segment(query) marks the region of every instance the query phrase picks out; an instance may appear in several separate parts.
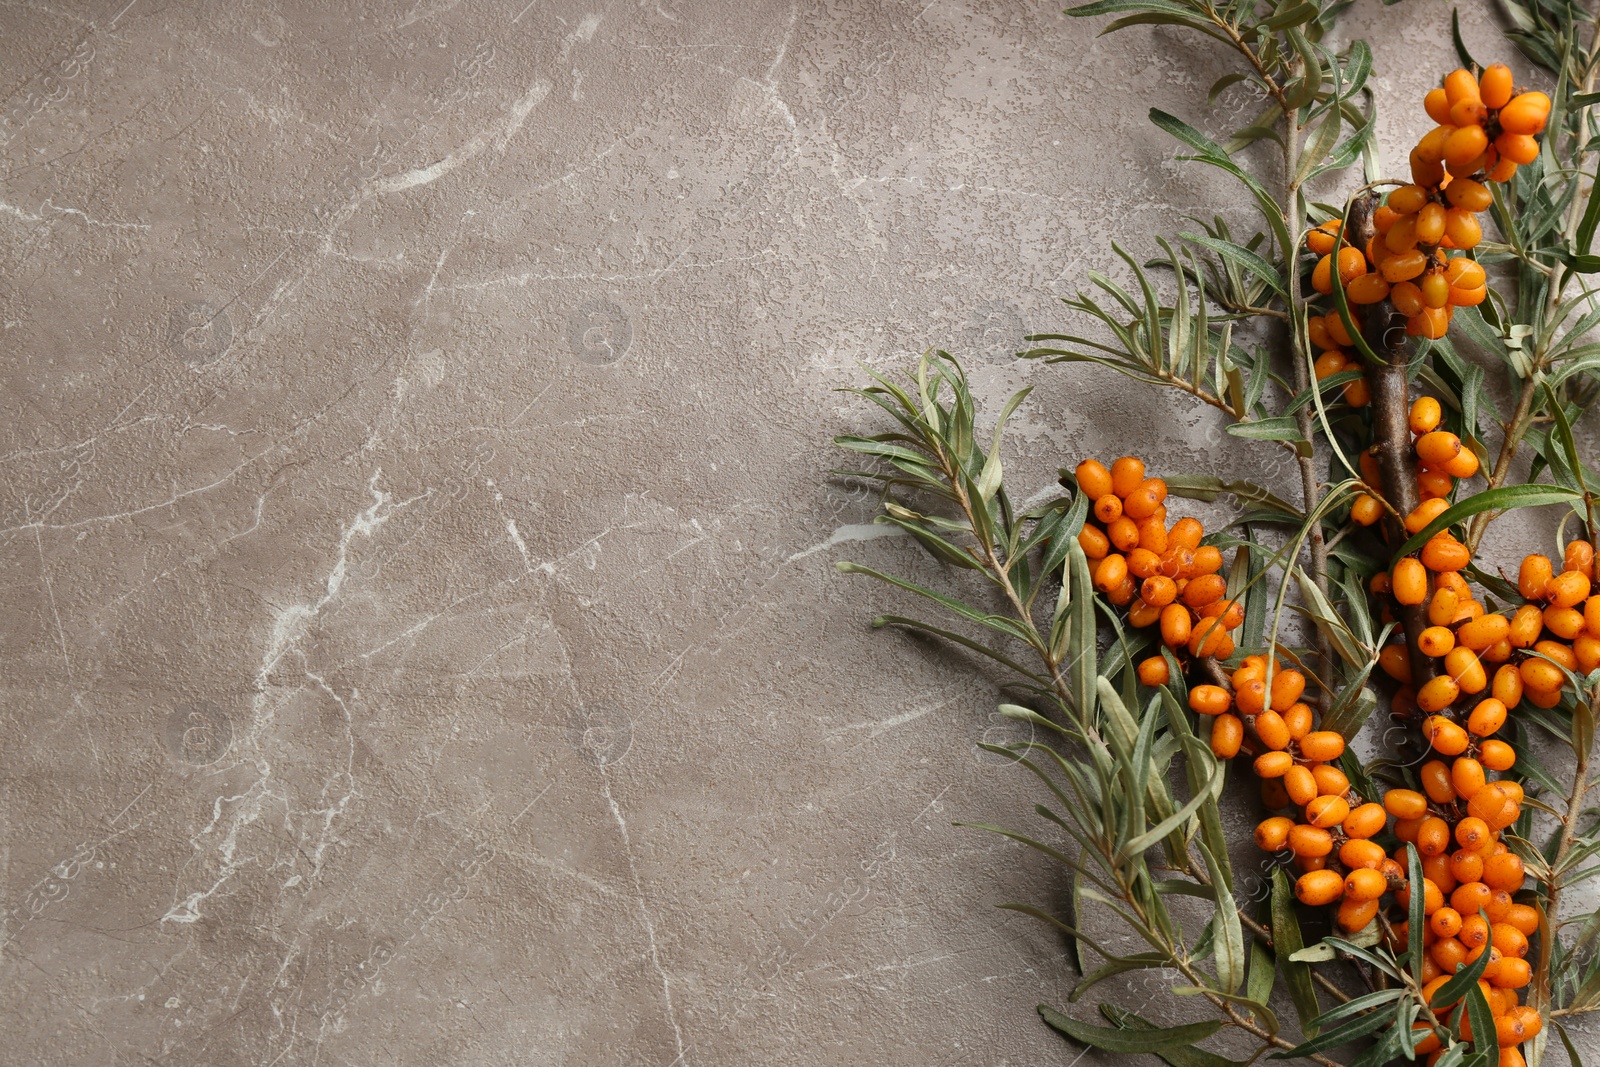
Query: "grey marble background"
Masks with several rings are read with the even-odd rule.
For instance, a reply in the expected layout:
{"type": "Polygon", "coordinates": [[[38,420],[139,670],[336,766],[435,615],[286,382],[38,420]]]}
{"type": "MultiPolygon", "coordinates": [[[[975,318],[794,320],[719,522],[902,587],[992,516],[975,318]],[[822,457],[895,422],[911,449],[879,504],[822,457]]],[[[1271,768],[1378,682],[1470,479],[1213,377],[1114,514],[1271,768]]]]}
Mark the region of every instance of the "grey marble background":
{"type": "MultiPolygon", "coordinates": [[[[1091,1062],[1037,1023],[1036,1002],[1063,1004],[1072,982],[1059,939],[995,903],[1056,900],[1061,889],[1039,858],[953,821],[1029,822],[1033,790],[973,744],[1008,737],[990,680],[940,649],[865,629],[872,614],[907,602],[831,566],[846,557],[948,581],[871,519],[871,495],[829,479],[831,433],[875,424],[840,388],[938,343],[963,356],[986,403],[1037,384],[1017,420],[1009,469],[1024,497],[1087,450],[1280,482],[1289,474],[1182,400],[1137,393],[1108,374],[1012,363],[1022,333],[1067,325],[1059,304],[1121,239],[1143,254],[1191,213],[1249,216],[1217,174],[1171,161],[1175,146],[1142,117],[1155,104],[1217,130],[1244,119],[1247,100],[1200,101],[1225,66],[1185,34],[1143,29],[1106,39],[1042,2],[421,1],[57,2],[0,4],[0,918],[0,1062],[49,1065],[1019,1064],[1091,1062]]],[[[1422,87],[1450,64],[1447,7],[1425,0],[1387,8],[1362,0],[1350,25],[1375,36],[1378,91],[1400,95],[1381,125],[1391,159],[1422,129],[1422,87]]],[[[1130,1007],[1167,1011],[1159,977],[1107,991],[1130,1007]]],[[[1510,55],[1476,9],[1466,27],[1479,54],[1510,55]]]]}

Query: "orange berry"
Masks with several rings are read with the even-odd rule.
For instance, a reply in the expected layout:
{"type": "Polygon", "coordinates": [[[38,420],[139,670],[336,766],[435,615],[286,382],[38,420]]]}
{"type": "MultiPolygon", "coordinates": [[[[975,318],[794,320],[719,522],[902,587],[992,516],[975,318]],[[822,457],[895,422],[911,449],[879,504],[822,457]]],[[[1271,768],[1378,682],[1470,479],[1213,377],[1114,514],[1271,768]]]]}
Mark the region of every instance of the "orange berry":
{"type": "Polygon", "coordinates": [[[1419,819],[1426,816],[1428,805],[1428,798],[1416,791],[1396,788],[1388,790],[1384,796],[1384,806],[1387,812],[1399,819],[1419,819]]]}
{"type": "Polygon", "coordinates": [[[1391,573],[1392,588],[1396,600],[1403,605],[1412,605],[1421,604],[1427,596],[1428,582],[1425,568],[1419,560],[1408,557],[1396,563],[1391,573]]]}
{"type": "Polygon", "coordinates": [[[1538,931],[1540,923],[1540,914],[1537,908],[1521,904],[1513,904],[1503,921],[1514,927],[1525,935],[1531,936],[1538,931]]]}
{"type": "Polygon", "coordinates": [[[1486,649],[1508,636],[1510,632],[1510,623],[1504,616],[1496,614],[1486,614],[1461,625],[1456,634],[1456,640],[1463,647],[1478,651],[1486,649]]]}
{"type": "Polygon", "coordinates": [[[1488,109],[1499,109],[1505,106],[1511,98],[1512,88],[1512,72],[1506,64],[1496,63],[1485,69],[1479,79],[1480,93],[1482,102],[1488,109]]]}
{"type": "Polygon", "coordinates": [[[1348,840],[1340,846],[1338,853],[1340,863],[1350,870],[1365,869],[1379,870],[1386,858],[1383,848],[1375,842],[1362,838],[1348,840]]]}
{"type": "Polygon", "coordinates": [[[1124,457],[1115,460],[1110,470],[1110,491],[1118,497],[1126,497],[1133,493],[1145,479],[1145,467],[1142,461],[1134,457],[1124,457]]]}
{"type": "Polygon", "coordinates": [[[1484,768],[1478,760],[1464,755],[1455,760],[1451,767],[1452,785],[1460,797],[1469,799],[1485,786],[1486,782],[1484,768]]]}
{"type": "Polygon", "coordinates": [[[1452,649],[1446,654],[1444,666],[1447,674],[1455,681],[1462,693],[1475,694],[1484,690],[1488,683],[1487,675],[1477,654],[1470,649],[1457,647],[1452,649]]]}
{"type": "Polygon", "coordinates": [[[1351,513],[1352,520],[1363,526],[1372,526],[1381,519],[1383,512],[1382,506],[1377,499],[1365,493],[1361,493],[1356,498],[1352,506],[1351,513]]]}
{"type": "Polygon", "coordinates": [[[1440,804],[1452,803],[1458,799],[1453,786],[1448,767],[1443,761],[1435,759],[1424,763],[1418,771],[1419,781],[1430,800],[1440,804]]]}
{"type": "Polygon", "coordinates": [[[1440,465],[1457,455],[1462,449],[1461,441],[1455,434],[1448,431],[1435,430],[1425,434],[1419,438],[1415,445],[1418,456],[1423,462],[1435,465],[1440,465]]]}
{"type": "Polygon", "coordinates": [[[1425,309],[1424,297],[1419,287],[1411,282],[1400,282],[1391,287],[1390,299],[1397,311],[1409,318],[1416,316],[1425,309]]]}
{"type": "Polygon", "coordinates": [[[1174,523],[1169,533],[1169,549],[1185,549],[1192,550],[1198,547],[1201,539],[1204,534],[1204,527],[1199,521],[1190,517],[1185,517],[1174,523]]]}
{"type": "Polygon", "coordinates": [[[1559,668],[1553,664],[1540,659],[1529,659],[1523,661],[1518,668],[1530,699],[1536,696],[1547,696],[1552,693],[1558,693],[1565,682],[1565,677],[1559,668]]]}
{"type": "Polygon", "coordinates": [[[1523,861],[1515,853],[1507,852],[1491,857],[1485,861],[1484,882],[1492,889],[1503,890],[1509,893],[1514,893],[1522,887],[1525,878],[1523,861]]]}
{"type": "MultiPolygon", "coordinates": [[[[1152,574],[1144,579],[1140,589],[1140,596],[1147,603],[1157,608],[1164,608],[1177,598],[1177,587],[1175,581],[1161,574],[1152,574]]],[[[1134,557],[1129,555],[1129,571],[1134,570],[1134,557]]],[[[1134,550],[1136,554],[1145,550],[1134,550]]]]}
{"type": "Polygon", "coordinates": [[[1312,767],[1313,776],[1317,784],[1319,795],[1344,795],[1349,791],[1350,785],[1348,777],[1337,767],[1330,764],[1319,764],[1312,767]]]}
{"type": "MultiPolygon", "coordinates": [[[[1444,146],[1444,161],[1453,173],[1470,173],[1468,165],[1482,155],[1489,146],[1489,140],[1483,127],[1475,123],[1468,125],[1462,125],[1449,135],[1444,146]]],[[[1453,109],[1452,118],[1456,117],[1453,109]]]]}
{"type": "Polygon", "coordinates": [[[1487,770],[1502,771],[1510,770],[1515,764],[1516,758],[1514,747],[1502,741],[1486,740],[1479,745],[1480,759],[1487,770]]]}
{"type": "Polygon", "coordinates": [[[1298,857],[1318,858],[1327,856],[1333,849],[1333,839],[1328,830],[1304,824],[1297,824],[1290,829],[1287,838],[1288,847],[1298,857]]]}
{"type": "Polygon", "coordinates": [[[1389,296],[1391,289],[1386,260],[1383,273],[1365,273],[1351,280],[1347,285],[1346,294],[1350,302],[1357,305],[1367,305],[1379,303],[1389,296]]]}
{"type": "Polygon", "coordinates": [[[1508,714],[1506,704],[1492,696],[1479,702],[1470,714],[1467,725],[1468,732],[1478,737],[1486,737],[1495,733],[1503,726],[1508,714]]]}
{"type": "Polygon", "coordinates": [[[1375,901],[1389,890],[1389,880],[1376,870],[1365,867],[1358,867],[1344,877],[1344,897],[1349,901],[1375,901]]]}
{"type": "Polygon", "coordinates": [[[1544,93],[1535,91],[1523,93],[1513,98],[1500,110],[1499,121],[1502,130],[1512,134],[1529,136],[1538,134],[1543,130],[1551,108],[1550,98],[1544,93]]]}
{"type": "Polygon", "coordinates": [[[1191,709],[1199,714],[1212,716],[1221,715],[1229,711],[1232,705],[1232,700],[1226,689],[1216,685],[1202,684],[1189,689],[1188,703],[1191,709]]]}
{"type": "Polygon", "coordinates": [[[1409,426],[1413,434],[1420,435],[1430,433],[1438,428],[1442,415],[1442,407],[1437,399],[1425,395],[1416,399],[1412,404],[1409,415],[1409,426]]]}
{"type": "MultiPolygon", "coordinates": [[[[1528,604],[1518,609],[1511,619],[1508,639],[1513,647],[1520,649],[1531,647],[1538,639],[1544,627],[1543,610],[1536,605],[1528,604]]],[[[1511,702],[1507,701],[1509,707],[1515,705],[1511,702]]],[[[1535,581],[1539,577],[1534,575],[1535,581]]]]}
{"type": "Polygon", "coordinates": [[[1318,731],[1307,735],[1300,741],[1300,751],[1305,758],[1321,762],[1329,762],[1338,758],[1345,750],[1345,738],[1336,731],[1318,731]]]}
{"type": "Polygon", "coordinates": [[[1220,759],[1230,759],[1236,756],[1240,750],[1244,737],[1243,721],[1233,714],[1224,713],[1213,719],[1210,743],[1213,753],[1220,759]]]}
{"type": "MultiPolygon", "coordinates": [[[[1417,704],[1423,711],[1431,713],[1440,711],[1453,703],[1459,694],[1460,688],[1456,681],[1447,675],[1441,675],[1429,680],[1417,691],[1417,704]]],[[[1454,725],[1443,719],[1445,726],[1454,725]]],[[[1462,743],[1463,749],[1465,744],[1464,739],[1462,743]]],[[[1452,755],[1456,753],[1446,752],[1452,755]]]]}
{"type": "Polygon", "coordinates": [[[1255,731],[1261,743],[1269,749],[1276,750],[1286,749],[1292,739],[1287,725],[1276,711],[1267,710],[1257,715],[1255,722],[1255,731]]]}
{"type": "Polygon", "coordinates": [[[1170,604],[1161,611],[1160,626],[1163,643],[1171,647],[1179,647],[1187,644],[1191,634],[1190,614],[1187,608],[1179,604],[1170,604]]]}
{"type": "Polygon", "coordinates": [[[1276,816],[1262,821],[1255,829],[1254,837],[1257,844],[1262,850],[1271,852],[1286,849],[1290,833],[1295,825],[1294,821],[1286,817],[1276,816]]]}
{"type": "Polygon", "coordinates": [[[1461,849],[1450,855],[1449,864],[1452,877],[1460,884],[1482,880],[1483,858],[1478,852],[1467,849],[1461,849]]]}
{"type": "Polygon", "coordinates": [[[1336,920],[1341,929],[1348,933],[1354,933],[1366,928],[1376,917],[1379,910],[1379,903],[1378,899],[1360,900],[1349,898],[1342,901],[1336,913],[1336,920]]]}
{"type": "Polygon", "coordinates": [[[1569,569],[1551,577],[1546,584],[1546,595],[1553,606],[1561,608],[1571,608],[1585,601],[1590,596],[1591,584],[1590,578],[1580,570],[1569,569]]]}
{"type": "MultiPolygon", "coordinates": [[[[1574,656],[1572,649],[1558,641],[1534,641],[1532,649],[1543,656],[1548,656],[1563,667],[1569,670],[1578,670],[1578,657],[1574,656]]],[[[1554,625],[1550,625],[1550,610],[1544,613],[1544,625],[1550,629],[1555,630],[1554,625]]]]}
{"type": "Polygon", "coordinates": [[[1091,524],[1085,524],[1078,537],[1079,544],[1088,559],[1094,561],[1102,559],[1107,555],[1111,547],[1110,542],[1105,533],[1097,527],[1091,524]]]}
{"type": "Polygon", "coordinates": [[[1508,131],[1500,134],[1495,141],[1495,147],[1502,157],[1517,164],[1526,164],[1531,163],[1538,158],[1540,150],[1539,143],[1533,136],[1513,133],[1508,131]]]}
{"type": "MultiPolygon", "coordinates": [[[[1449,282],[1437,272],[1430,272],[1420,280],[1419,286],[1425,311],[1429,309],[1442,310],[1448,305],[1449,282]]],[[[1448,315],[1440,316],[1444,322],[1448,325],[1448,315]]]]}
{"type": "Polygon", "coordinates": [[[1347,838],[1353,841],[1374,837],[1384,829],[1387,821],[1386,813],[1382,806],[1375,803],[1366,803],[1351,809],[1342,823],[1342,829],[1347,838]]]}
{"type": "Polygon", "coordinates": [[[1537,554],[1530,554],[1524,558],[1519,568],[1518,581],[1519,592],[1527,600],[1540,600],[1546,597],[1548,584],[1553,575],[1551,562],[1548,557],[1537,554]]]}
{"type": "MultiPolygon", "coordinates": [[[[1412,280],[1421,275],[1427,267],[1428,260],[1426,254],[1415,248],[1409,250],[1399,251],[1384,260],[1381,269],[1382,277],[1390,283],[1398,283],[1412,280]]],[[[1416,231],[1415,223],[1412,231],[1416,231]]]]}
{"type": "Polygon", "coordinates": [[[1296,896],[1304,904],[1311,906],[1324,906],[1332,903],[1343,895],[1344,881],[1337,873],[1326,870],[1306,872],[1296,882],[1296,896]]]}
{"type": "Polygon", "coordinates": [[[1094,571],[1093,582],[1096,588],[1103,592],[1110,592],[1118,588],[1128,576],[1125,558],[1119,554],[1112,554],[1099,561],[1094,571]]]}
{"type": "Polygon", "coordinates": [[[1443,819],[1436,817],[1429,817],[1419,826],[1415,843],[1420,854],[1430,857],[1443,855],[1448,851],[1450,838],[1449,826],[1443,819]]]}
{"type": "Polygon", "coordinates": [[[1120,552],[1126,553],[1137,547],[1139,542],[1139,535],[1137,522],[1126,516],[1120,516],[1106,525],[1106,532],[1114,547],[1120,552]]]}
{"type": "MultiPolygon", "coordinates": [[[[1434,658],[1443,656],[1455,647],[1456,635],[1444,625],[1435,625],[1424,629],[1418,636],[1418,647],[1424,654],[1434,658]]],[[[1453,602],[1455,594],[1448,590],[1441,590],[1435,594],[1435,602],[1441,597],[1449,597],[1453,602]]],[[[1453,616],[1455,604],[1451,603],[1451,613],[1453,616]]]]}
{"type": "Polygon", "coordinates": [[[1443,938],[1455,937],[1462,928],[1463,919],[1460,913],[1449,907],[1442,907],[1429,917],[1428,922],[1429,927],[1438,937],[1443,938]]]}
{"type": "Polygon", "coordinates": [[[1298,806],[1305,806],[1319,795],[1313,774],[1309,768],[1297,764],[1285,774],[1282,780],[1291,801],[1298,806]]]}
{"type": "Polygon", "coordinates": [[[1138,665],[1137,671],[1140,682],[1146,686],[1155,687],[1166,684],[1170,679],[1170,672],[1167,660],[1162,656],[1157,655],[1141,660],[1138,665]]]}
{"type": "Polygon", "coordinates": [[[1576,572],[1592,580],[1594,576],[1594,567],[1595,549],[1589,542],[1584,540],[1574,540],[1567,545],[1564,555],[1564,571],[1576,572]]]}
{"type": "Polygon", "coordinates": [[[1442,124],[1449,122],[1450,104],[1445,89],[1441,88],[1434,88],[1427,93],[1424,99],[1424,106],[1427,113],[1434,121],[1442,124]]]}
{"type": "Polygon", "coordinates": [[[1277,778],[1282,778],[1294,764],[1293,758],[1289,753],[1281,751],[1268,751],[1257,758],[1254,764],[1254,769],[1257,776],[1264,779],[1277,778]]]}
{"type": "Polygon", "coordinates": [[[1447,531],[1441,531],[1429,539],[1425,544],[1420,554],[1421,562],[1429,569],[1440,572],[1454,572],[1465,568],[1471,561],[1471,552],[1447,531]]]}
{"type": "MultiPolygon", "coordinates": [[[[1442,466],[1442,471],[1454,478],[1465,479],[1473,477],[1479,471],[1479,461],[1476,454],[1465,447],[1462,452],[1442,466]]],[[[1481,296],[1469,300],[1463,291],[1453,287],[1449,290],[1451,306],[1474,306],[1481,301],[1481,296]]],[[[1482,290],[1474,290],[1472,294],[1479,294],[1482,290]]]]}
{"type": "Polygon", "coordinates": [[[1420,532],[1449,507],[1449,501],[1442,499],[1433,499],[1422,502],[1405,517],[1404,526],[1408,533],[1414,534],[1420,532]]]}
{"type": "MultiPolygon", "coordinates": [[[[1482,212],[1492,205],[1492,195],[1486,186],[1476,181],[1463,177],[1453,179],[1445,191],[1445,195],[1451,206],[1473,212],[1482,212]]],[[[1459,258],[1451,261],[1471,263],[1468,259],[1459,258]]],[[[1456,277],[1450,275],[1450,280],[1453,284],[1459,282],[1456,277]]],[[[1473,283],[1463,283],[1473,288],[1473,283]]]]}
{"type": "Polygon", "coordinates": [[[1314,720],[1314,714],[1310,706],[1303,703],[1295,703],[1280,713],[1292,740],[1298,741],[1304,738],[1309,732],[1314,720]]]}
{"type": "Polygon", "coordinates": [[[1319,796],[1310,801],[1305,807],[1306,817],[1313,826],[1325,829],[1341,826],[1350,813],[1349,803],[1341,797],[1333,796],[1319,796]]]}
{"type": "Polygon", "coordinates": [[[1112,492],[1113,486],[1111,472],[1096,459],[1085,459],[1074,469],[1079,490],[1092,500],[1096,501],[1112,492]]]}
{"type": "MultiPolygon", "coordinates": [[[[1469,250],[1477,246],[1482,238],[1482,228],[1475,213],[1459,208],[1451,208],[1446,213],[1446,223],[1445,232],[1447,237],[1458,249],[1469,250]]],[[[1474,127],[1480,134],[1482,129],[1474,127]]]]}
{"type": "Polygon", "coordinates": [[[1481,100],[1478,82],[1469,70],[1457,69],[1446,76],[1443,82],[1444,91],[1450,107],[1465,100],[1472,101],[1481,100]]]}
{"type": "Polygon", "coordinates": [[[1403,645],[1388,645],[1381,650],[1379,658],[1379,666],[1395,680],[1407,683],[1411,681],[1411,669],[1408,655],[1406,649],[1403,645]]]}

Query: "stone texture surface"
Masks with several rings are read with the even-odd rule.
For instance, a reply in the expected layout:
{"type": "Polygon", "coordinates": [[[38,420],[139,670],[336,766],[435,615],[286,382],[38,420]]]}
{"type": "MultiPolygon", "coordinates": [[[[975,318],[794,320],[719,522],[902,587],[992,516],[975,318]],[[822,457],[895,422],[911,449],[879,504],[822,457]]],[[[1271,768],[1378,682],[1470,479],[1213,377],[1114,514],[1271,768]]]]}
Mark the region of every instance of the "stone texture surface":
{"type": "MultiPolygon", "coordinates": [[[[1035,1002],[1063,1003],[1072,980],[1057,938],[996,902],[1059,899],[1059,881],[1031,854],[952,821],[1028,822],[1032,792],[973,743],[1008,736],[991,681],[940,649],[865,629],[872,612],[905,602],[830,566],[851,557],[945,581],[902,540],[877,539],[871,495],[829,479],[832,432],[872,422],[839,388],[937,343],[964,357],[986,402],[1037,383],[1016,424],[1014,477],[1045,488],[1064,457],[1140,449],[1160,469],[1200,466],[1280,482],[1288,473],[1177,398],[1138,394],[1107,374],[1011,363],[1022,333],[1066,325],[1058,305],[1121,239],[1143,255],[1187,213],[1244,212],[1217,174],[1172,161],[1173,145],[1142,118],[1153,103],[1219,129],[1246,117],[1248,100],[1198,101],[1227,65],[1181,34],[1146,28],[1108,39],[1038,3],[475,0],[192,3],[67,1],[0,5],[0,661],[3,1061],[33,1064],[1018,1064],[1081,1059],[1035,1021],[1035,1002]]],[[[1353,13],[1377,42],[1379,91],[1401,94],[1381,127],[1390,158],[1418,128],[1420,86],[1451,62],[1439,10],[1416,4],[1353,13]]],[[[1128,1006],[1167,1011],[1159,979],[1116,992],[1128,1006]]],[[[1474,11],[1467,34],[1486,53],[1497,31],[1474,11]]]]}

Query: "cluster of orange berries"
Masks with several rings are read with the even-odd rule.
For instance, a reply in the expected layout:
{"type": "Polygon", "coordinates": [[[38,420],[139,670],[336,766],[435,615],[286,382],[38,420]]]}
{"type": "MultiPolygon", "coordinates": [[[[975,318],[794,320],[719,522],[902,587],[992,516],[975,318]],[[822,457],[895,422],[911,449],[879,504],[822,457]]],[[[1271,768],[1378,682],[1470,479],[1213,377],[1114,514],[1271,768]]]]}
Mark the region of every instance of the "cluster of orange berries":
{"type": "MultiPolygon", "coordinates": [[[[1542,1030],[1542,1019],[1536,1009],[1520,1004],[1520,991],[1530,983],[1529,938],[1540,929],[1539,910],[1513,900],[1525,882],[1524,862],[1500,840],[1500,834],[1520,816],[1523,788],[1513,781],[1485,782],[1482,764],[1464,755],[1448,771],[1440,760],[1424,765],[1421,775],[1424,792],[1393,788],[1384,795],[1384,810],[1396,819],[1394,830],[1400,841],[1415,846],[1422,860],[1425,958],[1420,976],[1424,995],[1446,1023],[1449,1004],[1435,1003],[1435,995],[1461,965],[1474,963],[1486,952],[1490,955],[1479,983],[1494,1018],[1501,1066],[1522,1067],[1523,1060],[1516,1047],[1542,1030]]],[[[1424,1034],[1416,1052],[1437,1055],[1441,1046],[1437,1034],[1424,1034]]],[[[1410,887],[1402,881],[1396,901],[1410,905],[1410,887]]],[[[1402,943],[1410,934],[1406,922],[1394,928],[1402,943]]],[[[1462,1006],[1463,1036],[1471,1037],[1462,1006]]]]}
{"type": "MultiPolygon", "coordinates": [[[[1147,478],[1144,463],[1135,457],[1121,457],[1108,469],[1096,459],[1086,459],[1074,469],[1079,490],[1093,501],[1092,520],[1086,521],[1078,539],[1090,563],[1094,586],[1116,606],[1129,608],[1129,624],[1140,628],[1159,625],[1162,643],[1174,649],[1187,649],[1191,655],[1227,658],[1236,651],[1231,632],[1243,623],[1243,605],[1227,598],[1227,580],[1219,573],[1224,563],[1219,548],[1200,544],[1205,528],[1198,520],[1186,516],[1167,527],[1166,484],[1161,478],[1147,478]]],[[[1160,685],[1168,681],[1166,661],[1159,655],[1140,663],[1139,675],[1148,685],[1160,685]]]]}
{"type": "Polygon", "coordinates": [[[1339,244],[1340,225],[1335,219],[1307,235],[1308,246],[1322,257],[1313,270],[1312,285],[1319,293],[1332,293],[1335,268],[1352,304],[1375,304],[1387,299],[1407,320],[1407,333],[1436,340],[1446,334],[1455,307],[1476,306],[1486,298],[1486,276],[1481,266],[1467,257],[1448,258],[1446,250],[1471,250],[1483,239],[1477,216],[1494,202],[1486,182],[1508,181],[1519,164],[1532,162],[1540,152],[1536,136],[1545,129],[1552,101],[1540,91],[1514,94],[1511,70],[1497,63],[1476,77],[1466,68],[1454,71],[1424,99],[1427,112],[1439,125],[1422,138],[1409,157],[1413,183],[1393,191],[1372,218],[1377,232],[1364,248],[1339,244]]]}
{"type": "MultiPolygon", "coordinates": [[[[1458,967],[1489,953],[1480,984],[1494,1017],[1502,1067],[1524,1067],[1516,1046],[1537,1034],[1543,1023],[1536,1010],[1520,1004],[1520,990],[1530,984],[1529,939],[1539,928],[1538,910],[1512,899],[1526,879],[1522,861],[1499,838],[1521,813],[1523,790],[1515,781],[1486,782],[1485,770],[1508,770],[1516,758],[1509,744],[1483,739],[1505,722],[1505,705],[1493,697],[1475,710],[1470,727],[1476,742],[1430,734],[1439,751],[1458,755],[1452,768],[1435,759],[1422,766],[1422,790],[1388,789],[1381,804],[1363,798],[1333,761],[1343,755],[1347,740],[1337,731],[1313,730],[1314,711],[1299,699],[1307,683],[1300,672],[1277,664],[1269,687],[1264,658],[1251,655],[1230,675],[1231,687],[1200,685],[1190,689],[1190,708],[1212,719],[1211,749],[1223,759],[1250,752],[1270,815],[1256,827],[1254,839],[1264,851],[1290,852],[1300,873],[1294,886],[1298,900],[1309,906],[1337,906],[1336,921],[1346,932],[1360,931],[1377,918],[1386,897],[1408,910],[1412,901],[1405,846],[1415,846],[1421,859],[1425,958],[1419,979],[1437,1015],[1448,1022],[1447,1006],[1433,997],[1458,967]],[[1401,845],[1391,854],[1373,839],[1391,826],[1401,845]]],[[[1433,1058],[1441,1049],[1438,1034],[1419,1032],[1417,1052],[1433,1058]]],[[[1402,944],[1410,933],[1403,921],[1393,929],[1402,944]]]]}
{"type": "MultiPolygon", "coordinates": [[[[1480,464],[1476,454],[1466,447],[1457,435],[1439,429],[1442,417],[1442,405],[1433,397],[1420,397],[1413,403],[1409,413],[1409,424],[1418,461],[1417,490],[1422,504],[1403,520],[1407,533],[1416,534],[1446,510],[1457,479],[1471,478],[1479,472],[1480,464]]],[[[1361,525],[1370,527],[1382,517],[1382,504],[1373,496],[1362,492],[1352,504],[1351,519],[1361,525]]],[[[1379,485],[1380,473],[1375,457],[1369,452],[1363,452],[1360,457],[1361,474],[1369,485],[1379,485]]]]}

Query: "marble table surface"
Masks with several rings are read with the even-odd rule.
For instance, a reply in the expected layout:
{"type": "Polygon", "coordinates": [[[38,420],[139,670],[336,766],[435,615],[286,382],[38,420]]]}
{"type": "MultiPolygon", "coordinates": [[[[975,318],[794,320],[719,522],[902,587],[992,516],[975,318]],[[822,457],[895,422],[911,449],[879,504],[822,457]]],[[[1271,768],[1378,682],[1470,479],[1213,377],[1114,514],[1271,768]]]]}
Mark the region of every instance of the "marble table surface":
{"type": "MultiPolygon", "coordinates": [[[[1157,104],[1215,130],[1244,120],[1248,100],[1202,101],[1224,64],[1181,32],[1145,28],[1107,39],[1048,4],[1009,0],[753,3],[724,0],[25,1],[0,3],[0,978],[1,1062],[32,1065],[1019,1064],[1094,1062],[1038,1024],[1036,1003],[1063,1004],[1074,980],[1059,938],[997,902],[1060,902],[1061,880],[1035,855],[956,821],[1029,822],[1033,791],[974,743],[1017,736],[995,712],[995,679],[942,648],[867,628],[873,613],[910,606],[887,589],[834,573],[843,558],[951,581],[871,519],[874,495],[827,474],[846,461],[829,436],[877,424],[843,388],[941,345],[963,358],[986,405],[1029,383],[1007,467],[1026,497],[1083,454],[1140,451],[1156,469],[1231,472],[1284,486],[1290,473],[1180,399],[1137,392],[1106,373],[1014,362],[1023,333],[1069,325],[1061,305],[1121,240],[1146,254],[1188,214],[1249,213],[1218,175],[1172,159],[1175,145],[1143,118],[1157,104]]],[[[1377,36],[1375,86],[1410,103],[1451,59],[1439,7],[1359,5],[1351,26],[1377,36]]],[[[1106,991],[1126,1006],[1171,1013],[1159,975],[1106,991]]],[[[1423,120],[1409,103],[1386,110],[1380,136],[1392,159],[1423,120]]],[[[1481,55],[1501,47],[1487,14],[1469,11],[1465,31],[1481,55]]]]}

